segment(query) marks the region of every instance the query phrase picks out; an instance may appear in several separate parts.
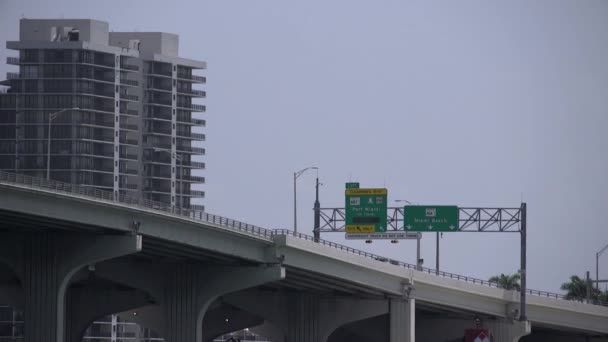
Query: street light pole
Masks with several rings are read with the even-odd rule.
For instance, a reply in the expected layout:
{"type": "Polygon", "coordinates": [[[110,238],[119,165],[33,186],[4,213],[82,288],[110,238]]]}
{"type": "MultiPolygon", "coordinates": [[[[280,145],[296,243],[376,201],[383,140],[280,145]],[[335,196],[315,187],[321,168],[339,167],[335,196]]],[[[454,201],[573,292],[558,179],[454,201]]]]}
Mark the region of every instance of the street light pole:
{"type": "Polygon", "coordinates": [[[47,145],[47,168],[46,177],[47,181],[50,181],[50,168],[51,146],[51,125],[52,121],[64,112],[70,110],[78,110],[81,108],[75,107],[73,108],[68,108],[49,114],[48,123],[47,145]]]}
{"type": "Polygon", "coordinates": [[[294,172],[293,182],[294,196],[294,223],[293,228],[294,226],[294,232],[297,233],[297,187],[296,182],[298,177],[302,175],[305,172],[310,169],[318,170],[318,167],[312,166],[313,167],[308,167],[301,170],[297,172],[294,172]]]}
{"type": "Polygon", "coordinates": [[[599,289],[599,258],[607,249],[608,251],[608,244],[601,249],[601,250],[596,253],[596,289],[600,290],[599,289]]]}

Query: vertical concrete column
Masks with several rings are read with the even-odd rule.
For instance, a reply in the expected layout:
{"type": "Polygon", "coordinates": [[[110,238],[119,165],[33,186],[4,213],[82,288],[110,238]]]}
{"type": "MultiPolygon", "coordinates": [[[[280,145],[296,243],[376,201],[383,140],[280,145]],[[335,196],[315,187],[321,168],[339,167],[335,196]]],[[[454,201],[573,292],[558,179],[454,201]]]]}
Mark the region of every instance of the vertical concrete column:
{"type": "Polygon", "coordinates": [[[197,331],[197,324],[200,312],[204,309],[205,303],[201,292],[202,288],[201,279],[199,275],[192,265],[186,264],[182,264],[174,268],[167,276],[167,281],[165,289],[165,297],[163,303],[163,308],[165,320],[165,340],[169,342],[192,342],[197,341],[196,337],[197,331]]]}
{"type": "Polygon", "coordinates": [[[206,266],[198,264],[166,264],[161,266],[142,263],[109,263],[98,268],[98,275],[135,288],[144,290],[153,296],[159,306],[146,308],[145,312],[138,310],[138,320],[142,322],[163,321],[162,325],[148,326],[160,332],[167,342],[200,342],[204,341],[203,319],[211,303],[218,297],[228,293],[283,279],[285,275],[284,268],[277,266],[206,266]]]}
{"type": "Polygon", "coordinates": [[[290,342],[319,342],[320,331],[319,316],[319,300],[310,294],[304,293],[298,293],[289,296],[288,301],[288,336],[287,340],[290,342]]]}
{"type": "Polygon", "coordinates": [[[272,292],[253,290],[237,293],[223,297],[224,301],[234,306],[263,318],[267,321],[269,327],[276,339],[277,335],[287,336],[289,341],[306,341],[325,342],[336,329],[349,323],[388,313],[388,301],[383,299],[378,300],[347,297],[325,296],[307,293],[272,292]]]}
{"type": "Polygon", "coordinates": [[[21,257],[16,262],[9,266],[15,267],[23,287],[24,297],[24,324],[25,342],[31,342],[50,341],[65,342],[65,311],[66,291],[74,274],[86,265],[116,257],[141,251],[141,237],[137,236],[72,236],[45,232],[41,233],[19,235],[13,234],[0,234],[0,241],[8,242],[21,247],[21,257]]]}
{"type": "Polygon", "coordinates": [[[25,340],[29,342],[40,341],[47,341],[57,335],[58,323],[63,321],[63,310],[59,310],[58,301],[63,299],[59,292],[59,288],[65,277],[59,270],[60,252],[56,247],[56,240],[51,234],[42,234],[25,239],[23,252],[24,270],[23,286],[24,290],[24,328],[25,340]]]}
{"type": "Polygon", "coordinates": [[[148,297],[145,293],[141,291],[123,288],[116,288],[112,287],[107,284],[101,284],[75,288],[70,288],[67,293],[66,300],[66,342],[81,342],[85,331],[95,319],[111,314],[142,306],[149,304],[148,297]]]}
{"type": "Polygon", "coordinates": [[[529,321],[514,321],[510,322],[507,320],[500,319],[493,321],[485,321],[483,324],[484,328],[487,328],[493,336],[495,342],[518,342],[521,337],[531,334],[531,325],[529,321]]]}
{"type": "Polygon", "coordinates": [[[396,299],[391,299],[389,303],[389,330],[390,342],[415,342],[415,299],[408,299],[410,300],[396,299]]]}

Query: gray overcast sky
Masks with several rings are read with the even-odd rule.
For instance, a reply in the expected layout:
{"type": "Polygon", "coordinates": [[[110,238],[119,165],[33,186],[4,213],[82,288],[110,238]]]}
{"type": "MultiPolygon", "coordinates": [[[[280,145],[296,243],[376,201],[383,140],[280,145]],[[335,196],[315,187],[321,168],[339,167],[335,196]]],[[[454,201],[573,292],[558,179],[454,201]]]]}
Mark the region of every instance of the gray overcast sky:
{"type": "MultiPolygon", "coordinates": [[[[608,183],[608,1],[297,1],[170,1],[0,0],[0,41],[18,40],[18,18],[91,18],[108,21],[112,30],[164,31],[180,34],[180,56],[208,61],[207,112],[206,201],[208,211],[271,228],[292,228],[292,172],[313,164],[320,167],[322,206],[344,206],[344,182],[354,180],[366,187],[388,187],[390,200],[403,199],[426,204],[454,204],[462,206],[518,206],[523,196],[529,207],[529,287],[554,291],[572,274],[594,273],[596,251],[608,242],[607,203],[608,183]]],[[[501,272],[512,273],[520,267],[518,234],[451,234],[442,239],[441,269],[484,278],[501,272]]],[[[398,244],[349,242],[352,246],[414,263],[415,241],[405,241],[398,244]]],[[[311,234],[314,172],[299,179],[299,227],[311,234]]],[[[425,266],[434,267],[434,234],[423,238],[425,266]]],[[[608,254],[602,259],[601,276],[608,279],[608,254]]],[[[341,233],[322,237],[342,242],[341,233]]],[[[2,60],[16,52],[2,49],[2,60]]],[[[16,67],[1,65],[2,74],[16,67]]]]}

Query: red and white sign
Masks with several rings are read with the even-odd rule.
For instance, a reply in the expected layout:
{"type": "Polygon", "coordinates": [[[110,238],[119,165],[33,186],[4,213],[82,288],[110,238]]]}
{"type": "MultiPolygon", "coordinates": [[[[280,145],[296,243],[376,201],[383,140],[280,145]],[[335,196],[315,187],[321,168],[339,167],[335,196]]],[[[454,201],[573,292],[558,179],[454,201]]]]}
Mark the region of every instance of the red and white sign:
{"type": "Polygon", "coordinates": [[[465,342],[493,342],[493,338],[489,332],[485,329],[466,329],[465,332],[465,342]]]}

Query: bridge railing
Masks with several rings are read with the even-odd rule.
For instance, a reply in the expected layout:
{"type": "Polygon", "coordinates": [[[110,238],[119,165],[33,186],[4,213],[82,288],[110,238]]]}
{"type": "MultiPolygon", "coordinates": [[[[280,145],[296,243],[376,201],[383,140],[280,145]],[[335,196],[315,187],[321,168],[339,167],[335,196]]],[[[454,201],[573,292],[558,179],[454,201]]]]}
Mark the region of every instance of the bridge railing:
{"type": "Polygon", "coordinates": [[[83,185],[77,185],[55,181],[19,174],[0,171],[0,182],[17,184],[26,187],[46,190],[64,194],[90,198],[129,206],[162,211],[169,214],[194,220],[217,225],[228,228],[271,239],[272,237],[272,230],[267,229],[239,221],[197,210],[193,210],[176,207],[165,203],[145,199],[132,195],[127,195],[99,189],[91,186],[83,185]]]}
{"type": "MultiPolygon", "coordinates": [[[[301,239],[313,241],[318,243],[345,251],[354,254],[370,258],[378,261],[391,263],[390,264],[420,271],[426,273],[476,284],[488,286],[496,288],[500,288],[497,283],[477,278],[446,272],[424,267],[417,267],[416,265],[388,258],[378,255],[360,250],[333,242],[321,239],[316,239],[312,236],[285,229],[274,229],[274,235],[290,235],[301,239]]],[[[596,305],[608,306],[608,302],[593,300],[588,300],[584,298],[571,298],[566,295],[530,289],[526,289],[526,293],[532,295],[558,299],[576,301],[596,305]]]]}

